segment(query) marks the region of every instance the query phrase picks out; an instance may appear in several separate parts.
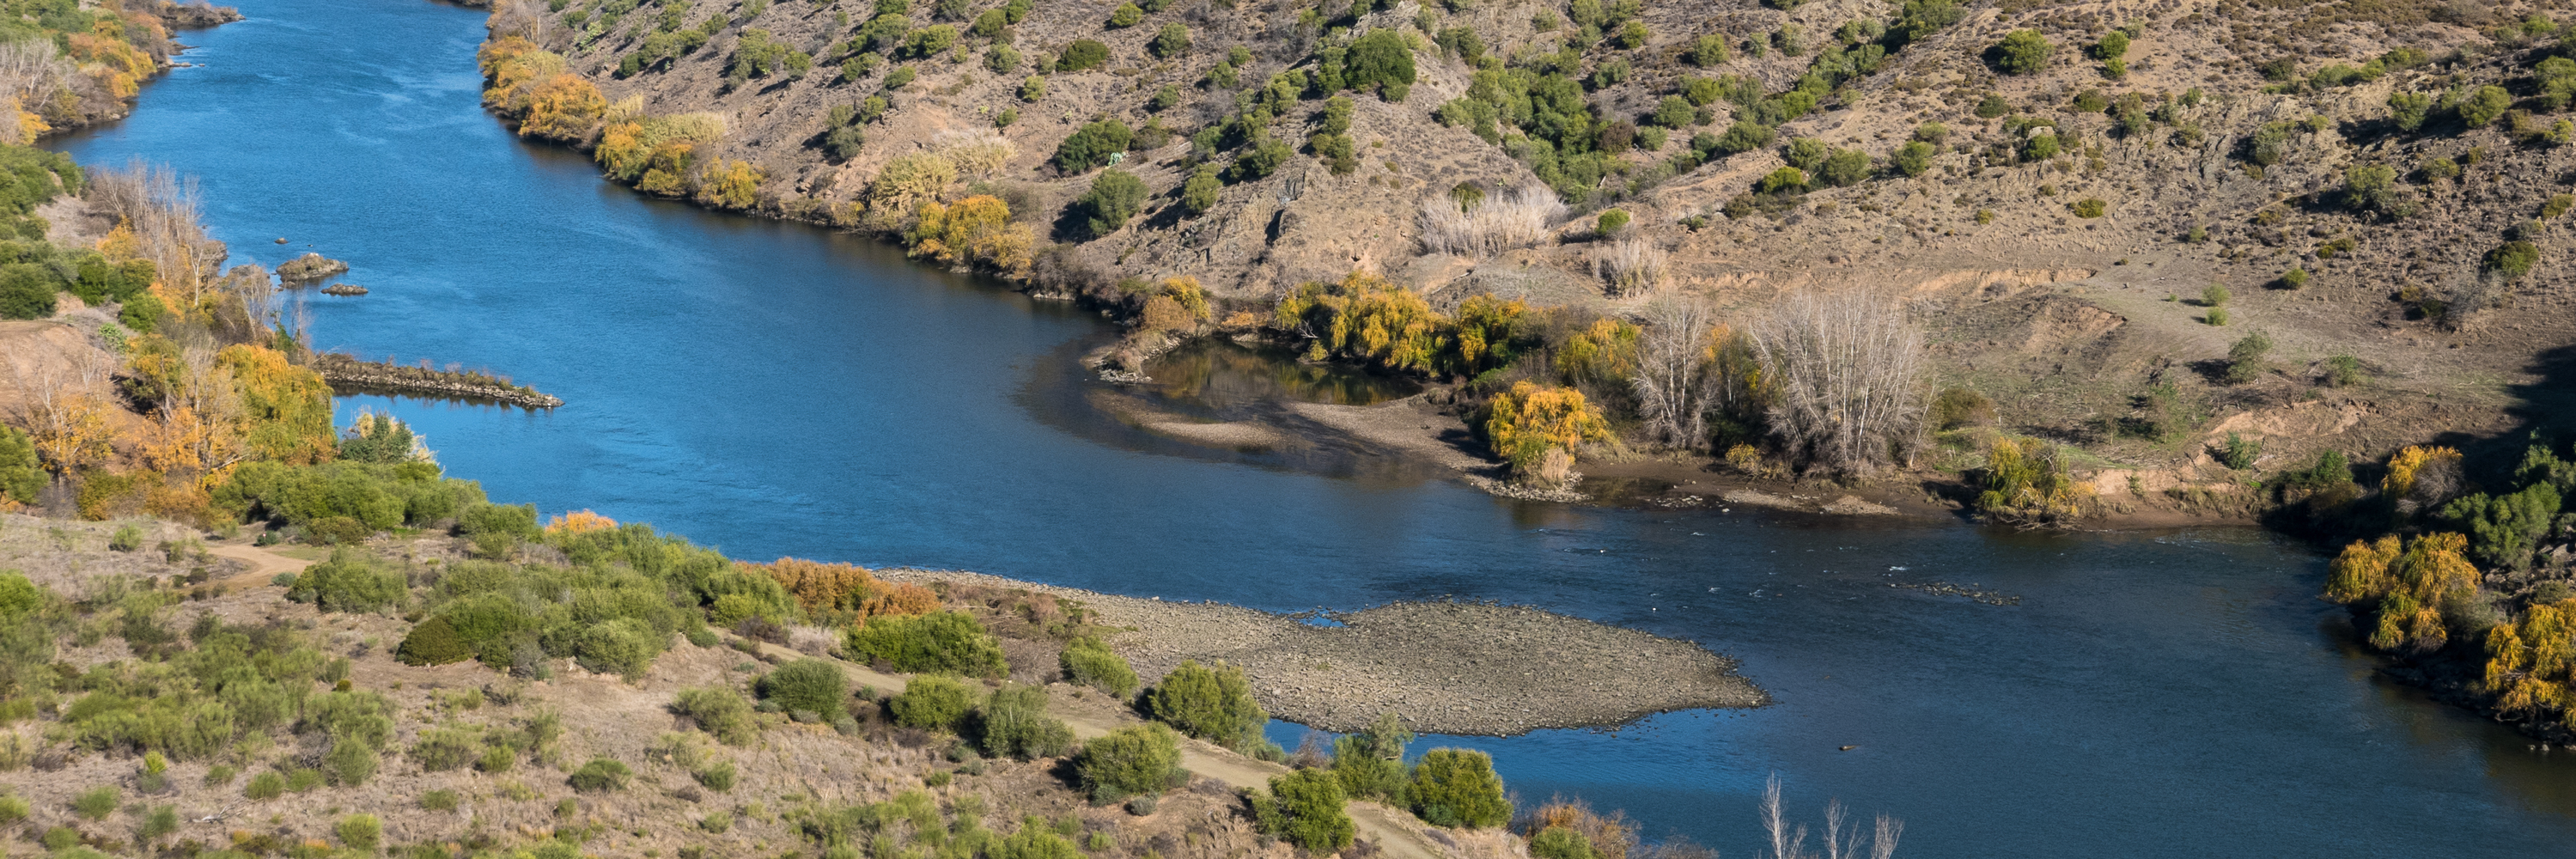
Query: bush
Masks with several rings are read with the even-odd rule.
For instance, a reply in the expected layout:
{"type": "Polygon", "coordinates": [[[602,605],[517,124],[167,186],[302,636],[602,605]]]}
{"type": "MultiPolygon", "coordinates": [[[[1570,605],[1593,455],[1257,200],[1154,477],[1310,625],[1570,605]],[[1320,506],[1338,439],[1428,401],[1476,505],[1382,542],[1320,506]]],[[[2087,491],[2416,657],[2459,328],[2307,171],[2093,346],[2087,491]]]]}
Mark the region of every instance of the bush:
{"type": "Polygon", "coordinates": [[[732,761],[723,761],[696,770],[692,775],[695,781],[710,790],[721,792],[729,792],[735,783],[737,773],[735,765],[732,761]]]}
{"type": "Polygon", "coordinates": [[[1596,233],[1605,236],[1615,234],[1625,227],[1631,220],[1629,213],[1619,209],[1609,209],[1600,214],[1596,222],[1596,233]]]}
{"type": "Polygon", "coordinates": [[[362,785],[376,772],[381,762],[379,749],[374,745],[356,736],[336,736],[323,760],[323,768],[331,784],[346,787],[362,785]]]}
{"type": "Polygon", "coordinates": [[[1141,210],[1147,190],[1141,180],[1123,170],[1109,169],[1096,176],[1089,189],[1077,202],[1086,214],[1086,225],[1092,238],[1104,237],[1120,229],[1141,210]]]}
{"type": "Polygon", "coordinates": [[[1377,798],[1402,807],[1406,787],[1406,774],[1403,759],[1406,745],[1415,738],[1394,713],[1384,713],[1360,732],[1336,739],[1331,770],[1349,796],[1359,798],[1377,798]]]}
{"type": "Polygon", "coordinates": [[[382,823],[375,815],[362,813],[348,816],[336,824],[335,831],[344,845],[350,848],[365,852],[373,852],[381,845],[382,823]]]}
{"type": "Polygon", "coordinates": [[[1392,29],[1374,29],[1351,44],[1345,58],[1344,87],[1364,92],[1379,90],[1386,101],[1401,101],[1404,89],[1416,81],[1416,73],[1410,45],[1402,34],[1392,29]]]}
{"type": "Polygon", "coordinates": [[[374,612],[394,607],[402,601],[407,592],[406,582],[400,572],[383,568],[376,559],[345,547],[335,550],[330,560],[310,567],[298,577],[285,596],[292,601],[315,604],[325,612],[374,612]]]}
{"type": "Polygon", "coordinates": [[[2089,198],[2070,204],[2069,210],[2079,218],[2089,219],[2102,217],[2106,213],[2107,207],[2106,202],[2097,198],[2089,198]]]}
{"type": "Polygon", "coordinates": [[[444,615],[432,617],[415,626],[396,649],[398,661],[415,666],[442,665],[466,660],[474,656],[474,652],[457,633],[444,615]]]}
{"type": "Polygon", "coordinates": [[[120,791],[114,786],[101,786],[77,795],[72,802],[72,808],[80,817],[95,821],[104,819],[115,811],[120,801],[120,791]]]}
{"type": "Polygon", "coordinates": [[[1083,859],[1083,855],[1074,844],[1058,833],[1042,825],[1042,819],[1032,818],[1030,823],[1008,837],[996,840],[987,851],[987,859],[1083,859]]]}
{"type": "Polygon", "coordinates": [[[1867,153],[1858,149],[1843,149],[1833,152],[1823,163],[1820,177],[1830,185],[1841,187],[1855,185],[1867,179],[1871,170],[1871,159],[1867,153]]]}
{"type": "Polygon", "coordinates": [[[2457,104],[2456,111],[2462,122],[2472,128],[2484,127],[2503,115],[2511,107],[2512,97],[2508,91],[2498,86],[2489,85],[2480,87],[2457,104]]]}
{"type": "Polygon", "coordinates": [[[2509,279],[2517,279],[2530,273],[2536,266],[2539,254],[2537,247],[2529,241],[2510,241],[2492,250],[2485,256],[2484,265],[2487,270],[2495,272],[2509,279]]]}
{"type": "Polygon", "coordinates": [[[2232,296],[2229,290],[2222,284],[2212,283],[2202,291],[2201,302],[2204,307],[2218,307],[2224,305],[2232,296]]]}
{"type": "Polygon", "coordinates": [[[1172,59],[1188,52],[1191,46],[1190,34],[1186,25],[1174,21],[1163,26],[1149,45],[1149,49],[1154,56],[1163,59],[1172,59]]]}
{"type": "Polygon", "coordinates": [[[1261,731],[1269,716],[1252,696],[1241,667],[1220,663],[1214,668],[1202,666],[1194,660],[1185,660],[1146,695],[1153,718],[1170,724],[1188,734],[1235,749],[1261,740],[1261,731]]]}
{"type": "Polygon", "coordinates": [[[2357,384],[2364,379],[2363,369],[2358,359],[2350,355],[2338,355],[2327,358],[2324,365],[2325,373],[2323,379],[2328,387],[2349,387],[2357,384]]]}
{"type": "Polygon", "coordinates": [[[1218,202],[1223,186],[1216,167],[1210,163],[1197,166],[1182,188],[1182,205],[1193,216],[1204,214],[1218,202]]]}
{"type": "Polygon", "coordinates": [[[1095,40],[1084,39],[1071,42],[1057,59],[1056,72],[1076,72],[1102,67],[1108,59],[1108,49],[1104,44],[1095,40]]]}
{"type": "Polygon", "coordinates": [[[2231,317],[2230,313],[2223,308],[2213,308],[2204,313],[2204,321],[2209,325],[2217,327],[2223,327],[2229,324],[2231,317]]]}
{"type": "Polygon", "coordinates": [[[1417,816],[1438,826],[1476,828],[1497,827],[1509,821],[1512,810],[1499,777],[1493,772],[1489,755],[1479,751],[1445,748],[1429,750],[1416,766],[1408,797],[1417,816]]]}
{"type": "Polygon", "coordinates": [[[681,690],[676,696],[672,708],[675,712],[691,719],[699,728],[726,745],[747,746],[756,738],[758,729],[752,717],[753,709],[740,693],[727,686],[711,686],[681,690]]]}
{"type": "Polygon", "coordinates": [[[1123,3],[1114,9],[1107,23],[1111,29],[1121,29],[1134,26],[1141,22],[1144,15],[1143,10],[1132,3],[1123,3]]]}
{"type": "Polygon", "coordinates": [[[1527,846],[1529,854],[1537,859],[1597,859],[1598,855],[1588,838],[1572,829],[1562,826],[1548,826],[1529,838],[1527,846]]]}
{"type": "Polygon", "coordinates": [[[1002,677],[1008,670],[997,642],[970,616],[956,612],[935,612],[917,616],[874,617],[848,633],[847,650],[863,658],[881,662],[901,672],[941,672],[976,677],[1002,677]]]}
{"type": "Polygon", "coordinates": [[[1127,660],[1110,650],[1096,638],[1084,637],[1069,644],[1060,654],[1060,665],[1068,682],[1091,686],[1122,700],[1131,697],[1140,686],[1139,679],[1127,660]]]}
{"type": "Polygon", "coordinates": [[[1127,151],[1133,139],[1133,131],[1115,118],[1105,118],[1085,125],[1061,142],[1054,156],[1058,168],[1068,173],[1081,173],[1110,163],[1113,155],[1127,151]]]}
{"type": "Polygon", "coordinates": [[[1908,142],[1900,146],[1891,157],[1891,163],[1907,177],[1917,177],[1928,171],[1937,149],[1930,144],[1918,140],[1908,142]]]}
{"type": "Polygon", "coordinates": [[[2230,469],[2242,471],[2253,467],[2260,456],[2261,443],[2259,438],[2247,438],[2236,432],[2230,431],[2219,451],[2218,459],[2230,469]]]}
{"type": "Polygon", "coordinates": [[[161,805],[151,809],[138,828],[139,839],[148,842],[157,840],[177,832],[180,827],[180,822],[173,805],[161,805]]]}
{"type": "Polygon", "coordinates": [[[423,732],[408,753],[410,758],[425,771],[437,772],[457,769],[471,762],[477,755],[473,736],[463,731],[450,729],[432,729],[423,732]]]}
{"type": "Polygon", "coordinates": [[[245,785],[244,796],[252,800],[267,800],[276,798],[285,792],[286,783],[284,777],[279,773],[272,770],[254,775],[245,785]]]}
{"type": "Polygon", "coordinates": [[[788,663],[760,678],[755,685],[757,693],[784,711],[809,711],[817,714],[826,722],[836,721],[845,714],[844,702],[848,695],[847,677],[833,659],[805,658],[788,663]]]}
{"type": "Polygon", "coordinates": [[[459,806],[461,798],[457,791],[448,789],[436,789],[424,793],[419,800],[420,808],[432,811],[455,811],[459,806]]]}
{"type": "Polygon", "coordinates": [[[602,757],[594,757],[569,776],[567,783],[577,791],[593,793],[624,790],[631,777],[631,770],[623,763],[613,759],[602,757]]]}
{"type": "Polygon", "coordinates": [[[1953,387],[1941,391],[1934,399],[1929,410],[1928,421],[1936,430],[1948,430],[1971,426],[1993,425],[1997,419],[1996,409],[1990,399],[1970,389],[1953,387]]]}
{"type": "Polygon", "coordinates": [[[1351,846],[1356,829],[1345,809],[1347,800],[1340,782],[1329,772],[1313,769],[1299,769],[1284,775],[1270,777],[1268,795],[1254,794],[1252,802],[1257,829],[1266,834],[1281,838],[1314,855],[1335,853],[1351,846]]]}
{"type": "Polygon", "coordinates": [[[2033,74],[2045,69],[2054,47],[2039,31],[2029,29],[2013,30],[1988,51],[1989,61],[2001,72],[2014,75],[2033,74]]]}
{"type": "Polygon", "coordinates": [[[1074,736],[1065,722],[1045,716],[1046,692],[1040,687],[1015,687],[996,691],[985,706],[980,723],[980,744],[988,755],[1015,757],[1024,760],[1062,756],[1072,747],[1074,736]]]}
{"type": "Polygon", "coordinates": [[[2231,346],[2225,378],[2230,384],[2239,384],[2253,380],[2259,376],[2264,366],[2264,360],[2275,344],[2262,332],[2258,331],[2246,335],[2231,346]]]}
{"type": "Polygon", "coordinates": [[[1086,743],[1075,765],[1080,784],[1095,802],[1111,802],[1131,795],[1152,795],[1186,783],[1188,775],[1182,767],[1178,736],[1172,730],[1156,723],[1117,729],[1086,743]]]}
{"type": "Polygon", "coordinates": [[[0,826],[13,826],[23,822],[30,816],[32,810],[28,802],[21,797],[11,796],[0,796],[0,826]]]}
{"type": "Polygon", "coordinates": [[[140,548],[143,540],[143,534],[138,526],[129,524],[121,526],[114,531],[108,543],[108,549],[119,552],[133,552],[140,548]]]}
{"type": "Polygon", "coordinates": [[[973,697],[965,683],[954,677],[938,674],[923,674],[913,678],[904,692],[888,700],[887,707],[896,723],[901,726],[930,730],[953,731],[973,707],[973,697]]]}

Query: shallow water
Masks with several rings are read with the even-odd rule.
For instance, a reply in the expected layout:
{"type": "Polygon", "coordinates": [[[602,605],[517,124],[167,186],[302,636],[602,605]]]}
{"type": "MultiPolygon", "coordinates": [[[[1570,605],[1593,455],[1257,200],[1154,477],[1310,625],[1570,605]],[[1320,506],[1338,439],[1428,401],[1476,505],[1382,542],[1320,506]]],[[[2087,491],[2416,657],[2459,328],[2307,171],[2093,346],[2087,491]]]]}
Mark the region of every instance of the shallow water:
{"type": "MultiPolygon", "coordinates": [[[[1904,855],[1946,857],[2564,855],[2576,829],[2576,761],[2375,679],[2336,611],[2315,601],[2323,564],[2301,549],[2245,529],[2038,537],[1934,523],[1890,526],[1735,514],[1581,509],[1499,500],[1346,447],[1335,455],[1207,450],[1152,435],[1102,413],[1070,360],[1112,332],[1095,315],[905,263],[897,252],[852,237],[646,200],[601,181],[580,155],[518,143],[475,106],[481,13],[414,0],[242,0],[252,21],[184,36],[202,63],[149,86],[133,120],[60,142],[87,163],[160,160],[202,177],[208,221],[241,257],[272,265],[309,248],[350,261],[365,298],[310,297],[318,343],[364,354],[489,366],[568,401],[552,413],[362,396],[346,400],[415,421],[454,474],[482,479],[494,497],[653,523],[746,558],[797,557],[960,568],[1126,593],[1223,600],[1286,611],[1448,596],[1525,603],[1697,640],[1734,656],[1780,703],[1760,711],[1671,713],[1620,729],[1442,741],[1489,749],[1525,801],[1562,793],[1630,812],[1652,838],[1680,833],[1733,854],[1753,848],[1755,796],[1775,770],[1811,822],[1827,797],[1909,820],[1904,855]],[[1886,586],[1934,579],[2023,596],[2006,608],[1886,586]]],[[[1256,374],[1177,398],[1221,412],[1256,374]]]]}

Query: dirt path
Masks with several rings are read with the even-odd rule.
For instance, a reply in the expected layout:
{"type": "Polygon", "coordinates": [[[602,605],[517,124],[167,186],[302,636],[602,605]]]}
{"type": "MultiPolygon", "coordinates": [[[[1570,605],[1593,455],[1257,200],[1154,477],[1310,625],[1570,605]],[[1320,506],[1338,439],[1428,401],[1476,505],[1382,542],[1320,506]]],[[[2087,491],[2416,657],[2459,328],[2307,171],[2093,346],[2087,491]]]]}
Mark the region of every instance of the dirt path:
{"type": "Polygon", "coordinates": [[[217,544],[207,547],[208,554],[220,557],[241,561],[250,565],[250,570],[226,578],[217,584],[227,588],[264,585],[280,573],[300,573],[315,562],[288,557],[256,546],[217,544]]]}
{"type": "MultiPolygon", "coordinates": [[[[1361,837],[1380,847],[1391,859],[1446,859],[1447,853],[1428,840],[1406,814],[1373,802],[1353,802],[1347,807],[1361,837]]],[[[1182,746],[1183,767],[1194,774],[1213,778],[1234,787],[1267,788],[1270,777],[1290,772],[1286,766],[1249,758],[1223,748],[1197,740],[1184,738],[1182,746]]],[[[1143,722],[1094,708],[1067,707],[1063,701],[1051,701],[1050,712],[1065,721],[1079,739],[1090,740],[1125,726],[1143,722]]],[[[908,687],[908,679],[842,661],[843,670],[853,681],[876,690],[880,696],[899,694],[908,687]]],[[[803,658],[806,654],[782,646],[761,643],[762,654],[786,658],[803,658]]]]}

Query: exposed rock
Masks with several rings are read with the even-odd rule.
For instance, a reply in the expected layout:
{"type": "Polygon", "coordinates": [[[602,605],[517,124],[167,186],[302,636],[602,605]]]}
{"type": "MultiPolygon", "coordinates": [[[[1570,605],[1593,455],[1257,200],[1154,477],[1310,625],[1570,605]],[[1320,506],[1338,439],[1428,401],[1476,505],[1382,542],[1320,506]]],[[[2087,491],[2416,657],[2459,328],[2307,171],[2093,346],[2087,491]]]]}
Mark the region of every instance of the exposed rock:
{"type": "Polygon", "coordinates": [[[309,283],[347,272],[350,268],[345,262],[324,257],[318,253],[308,252],[302,256],[279,265],[275,271],[281,280],[291,283],[309,283]]]}

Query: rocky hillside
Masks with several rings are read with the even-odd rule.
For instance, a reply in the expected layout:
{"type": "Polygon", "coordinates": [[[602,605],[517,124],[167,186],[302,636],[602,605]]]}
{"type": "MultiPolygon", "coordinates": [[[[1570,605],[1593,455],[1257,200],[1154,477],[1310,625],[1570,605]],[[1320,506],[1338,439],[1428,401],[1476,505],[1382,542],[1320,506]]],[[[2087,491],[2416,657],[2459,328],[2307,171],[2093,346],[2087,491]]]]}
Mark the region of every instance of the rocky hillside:
{"type": "Polygon", "coordinates": [[[523,132],[619,150],[611,171],[651,192],[922,238],[912,203],[989,194],[1025,237],[939,257],[1073,289],[1191,275],[1221,298],[1267,303],[1299,283],[1374,269],[1448,307],[1479,292],[1621,312],[1658,286],[1703,293],[1741,315],[1796,287],[1858,285],[1901,295],[1932,328],[1940,377],[1992,396],[2008,429],[2091,445],[2113,459],[2168,467],[2210,462],[2201,442],[2231,428],[2279,437],[2265,456],[2285,462],[2323,444],[2370,455],[2450,430],[2486,434],[2512,425],[2513,386],[2543,383],[2533,356],[2568,340],[2568,285],[2551,225],[2568,211],[2565,106],[2575,81],[2554,22],[2571,4],[2402,1],[2355,3],[1776,0],[1767,3],[1225,2],[680,2],[517,0],[494,13],[495,40],[524,37],[600,94],[561,108],[495,91],[523,132]],[[2231,377],[2229,347],[2258,330],[2271,344],[2231,377]],[[1115,170],[1143,187],[1091,194],[1115,170]],[[2152,430],[2179,408],[2191,433],[2152,430]]]}

